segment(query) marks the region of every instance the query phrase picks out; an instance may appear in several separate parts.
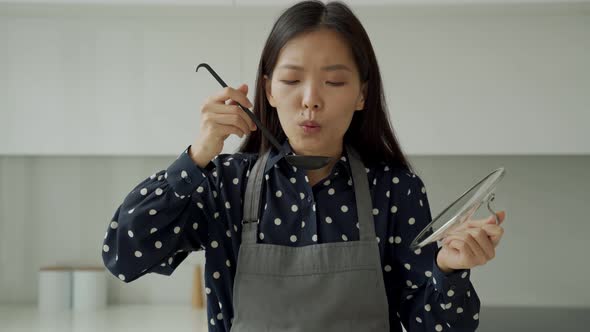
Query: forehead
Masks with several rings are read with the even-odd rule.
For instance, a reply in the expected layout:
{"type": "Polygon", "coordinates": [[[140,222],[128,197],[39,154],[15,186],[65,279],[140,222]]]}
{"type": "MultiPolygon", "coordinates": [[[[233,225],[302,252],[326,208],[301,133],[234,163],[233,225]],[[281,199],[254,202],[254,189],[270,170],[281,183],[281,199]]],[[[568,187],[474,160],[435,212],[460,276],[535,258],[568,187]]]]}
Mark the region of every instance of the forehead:
{"type": "Polygon", "coordinates": [[[286,64],[290,64],[307,67],[310,66],[318,66],[338,63],[348,65],[354,72],[354,59],[349,45],[339,33],[335,31],[327,29],[320,30],[306,33],[295,37],[287,42],[280,51],[276,67],[286,64]]]}

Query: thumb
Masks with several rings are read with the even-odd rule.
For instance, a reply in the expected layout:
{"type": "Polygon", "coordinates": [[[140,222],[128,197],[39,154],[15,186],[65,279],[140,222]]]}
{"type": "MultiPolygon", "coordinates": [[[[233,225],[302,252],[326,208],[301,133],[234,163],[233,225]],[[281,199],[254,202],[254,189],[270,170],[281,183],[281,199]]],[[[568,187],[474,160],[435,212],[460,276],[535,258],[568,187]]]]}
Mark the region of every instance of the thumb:
{"type": "Polygon", "coordinates": [[[248,85],[244,83],[245,84],[241,84],[239,88],[239,90],[245,93],[249,92],[248,91],[248,85]]]}

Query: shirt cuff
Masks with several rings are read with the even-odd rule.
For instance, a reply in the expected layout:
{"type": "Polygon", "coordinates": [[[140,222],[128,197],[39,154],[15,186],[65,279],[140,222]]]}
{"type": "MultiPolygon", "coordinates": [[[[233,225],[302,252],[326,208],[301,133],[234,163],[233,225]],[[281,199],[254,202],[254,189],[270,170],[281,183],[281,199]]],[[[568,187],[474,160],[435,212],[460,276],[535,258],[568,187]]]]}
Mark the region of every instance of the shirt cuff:
{"type": "Polygon", "coordinates": [[[433,267],[433,279],[432,281],[437,291],[444,294],[449,297],[463,296],[468,290],[470,286],[470,269],[455,270],[449,273],[442,272],[439,267],[436,261],[436,258],[441,248],[437,248],[434,256],[433,267]]]}
{"type": "Polygon", "coordinates": [[[215,165],[211,160],[205,168],[202,168],[193,161],[188,153],[189,152],[190,144],[167,169],[164,176],[177,195],[186,195],[190,196],[204,181],[215,167],[215,165]]]}

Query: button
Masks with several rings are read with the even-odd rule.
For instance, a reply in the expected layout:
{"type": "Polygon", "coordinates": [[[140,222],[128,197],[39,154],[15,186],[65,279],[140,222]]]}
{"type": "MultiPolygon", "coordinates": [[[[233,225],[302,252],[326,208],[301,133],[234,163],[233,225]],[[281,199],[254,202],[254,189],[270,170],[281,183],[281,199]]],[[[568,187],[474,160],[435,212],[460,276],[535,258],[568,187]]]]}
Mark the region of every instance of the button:
{"type": "Polygon", "coordinates": [[[187,176],[188,177],[184,178],[185,182],[189,183],[189,185],[192,181],[191,178],[187,176]]]}
{"type": "Polygon", "coordinates": [[[312,200],[312,198],[308,196],[307,199],[308,202],[311,202],[312,200]]]}

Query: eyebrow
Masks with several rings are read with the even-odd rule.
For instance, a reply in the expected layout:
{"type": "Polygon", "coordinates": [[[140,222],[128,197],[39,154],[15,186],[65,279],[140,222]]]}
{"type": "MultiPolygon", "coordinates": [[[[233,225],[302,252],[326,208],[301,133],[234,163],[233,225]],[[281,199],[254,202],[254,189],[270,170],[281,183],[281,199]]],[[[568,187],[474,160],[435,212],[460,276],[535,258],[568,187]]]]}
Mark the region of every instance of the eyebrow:
{"type": "MultiPolygon", "coordinates": [[[[329,71],[344,70],[352,72],[350,68],[343,64],[333,64],[335,65],[330,65],[322,67],[321,69],[325,71],[329,71]]],[[[283,68],[297,70],[303,71],[303,67],[291,64],[286,64],[281,66],[278,68],[283,68]]]]}

